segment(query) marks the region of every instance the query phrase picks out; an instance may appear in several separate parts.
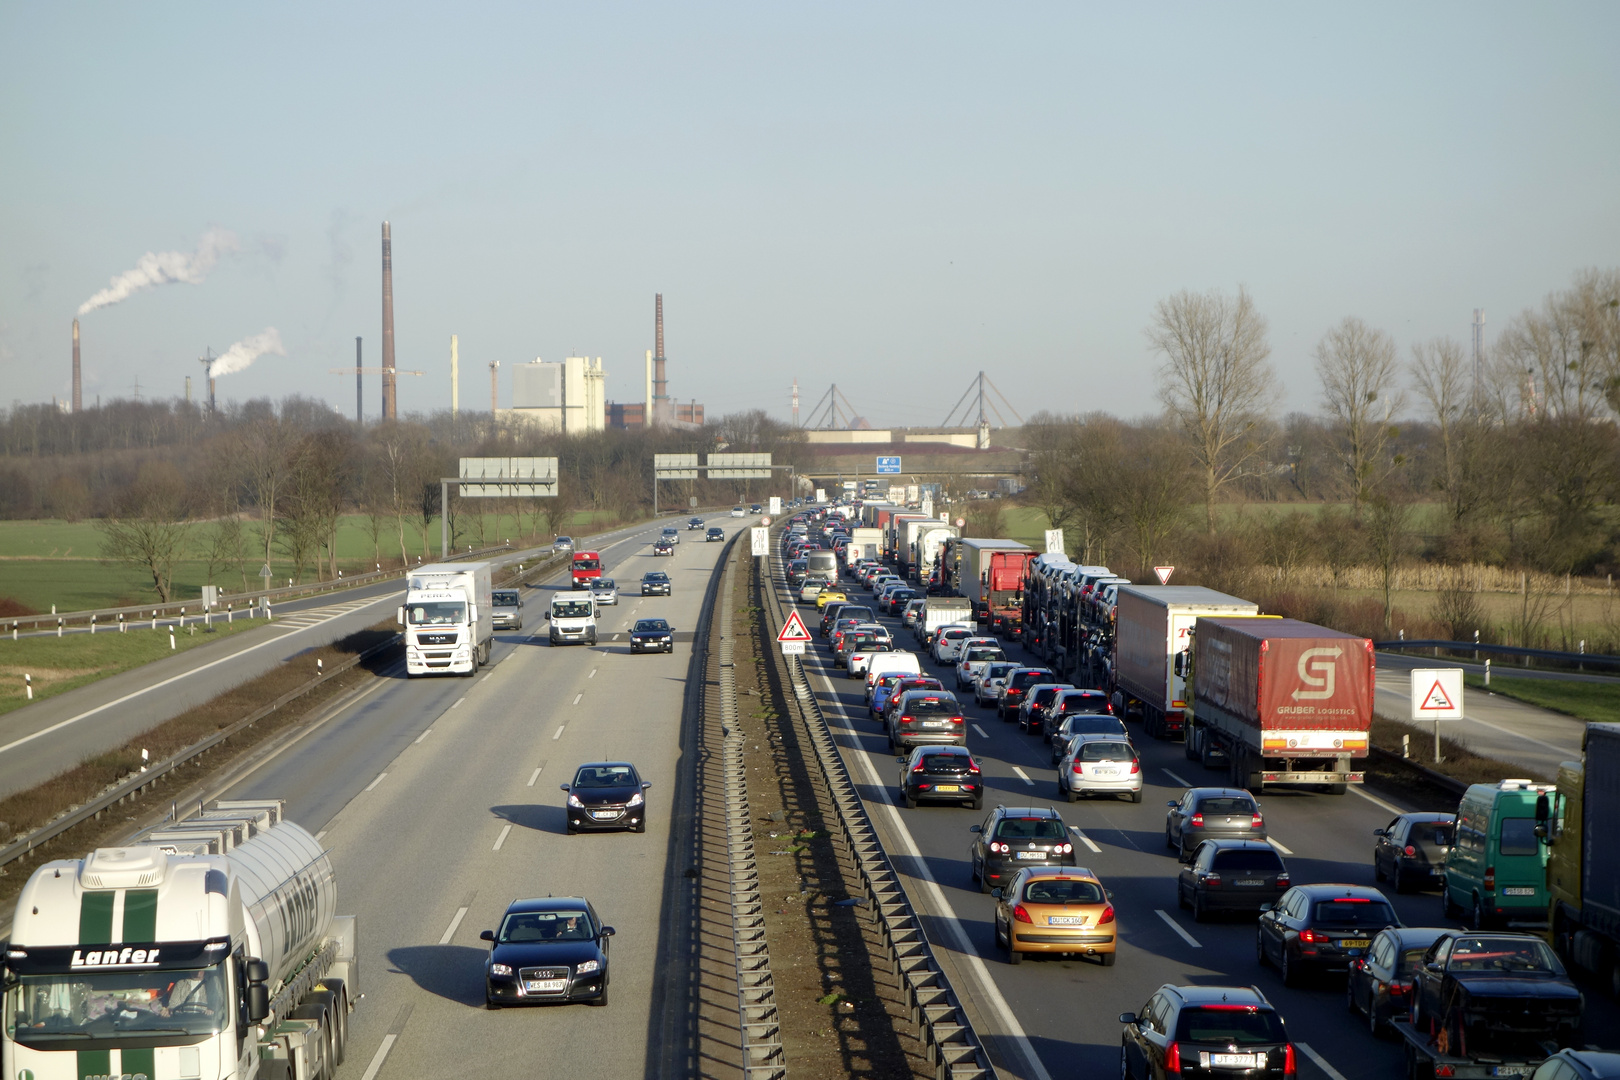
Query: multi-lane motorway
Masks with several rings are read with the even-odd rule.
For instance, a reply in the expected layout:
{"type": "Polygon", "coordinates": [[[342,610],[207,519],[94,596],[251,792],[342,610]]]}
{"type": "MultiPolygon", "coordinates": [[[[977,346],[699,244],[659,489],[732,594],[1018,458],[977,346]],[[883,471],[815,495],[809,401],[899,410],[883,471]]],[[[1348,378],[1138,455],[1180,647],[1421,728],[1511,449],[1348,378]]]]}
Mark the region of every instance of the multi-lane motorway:
{"type": "Polygon", "coordinates": [[[542,615],[556,584],[524,590],[525,628],[499,635],[492,666],[474,678],[405,679],[402,668],[222,795],[285,798],[290,817],[316,832],[331,849],[339,885],[339,911],[360,916],[364,999],[352,1019],[349,1055],[338,1076],[356,1078],[534,1074],[618,1078],[653,1074],[664,1050],[647,1036],[655,1014],[655,964],[666,875],[681,871],[667,864],[692,632],[723,545],[684,530],[674,558],[651,556],[660,521],[601,548],[605,571],[625,590],[618,607],[603,608],[598,646],[549,647],[542,615]],[[611,1002],[604,1010],[583,1005],[493,1012],[483,1009],[483,929],[493,927],[511,899],[549,894],[587,896],[616,931],[611,950],[611,1002]],[[651,781],[646,833],[566,835],[560,785],[582,761],[628,759],[651,781]],[[625,634],[635,617],[666,617],[678,630],[674,654],[629,655],[625,634]],[[666,570],[676,583],[671,597],[638,597],[637,581],[649,569],[666,570]]]}
{"type": "MultiPolygon", "coordinates": [[[[1047,745],[972,704],[971,691],[960,695],[969,717],[968,744],[984,770],[988,804],[1055,806],[1072,830],[1080,864],[1094,870],[1112,891],[1122,935],[1117,965],[1109,969],[1092,962],[1034,959],[1015,968],[1005,962],[992,937],[993,898],[981,894],[969,875],[970,829],[989,812],[935,804],[907,810],[894,797],[898,766],[877,724],[867,719],[860,682],[845,679],[818,641],[806,659],[826,713],[894,864],[909,879],[906,886],[957,989],[975,1007],[979,1034],[987,1039],[1002,1074],[1030,1079],[1119,1075],[1120,1012],[1137,1010],[1162,983],[1256,984],[1277,1004],[1300,1051],[1302,1076],[1378,1080],[1405,1074],[1399,1045],[1367,1034],[1364,1021],[1347,1013],[1342,978],[1325,977],[1307,988],[1285,989],[1274,968],[1261,968],[1255,960],[1255,921],[1244,917],[1196,924],[1176,903],[1177,860],[1164,841],[1165,804],[1189,786],[1224,782],[1185,758],[1181,745],[1152,740],[1131,724],[1147,784],[1141,804],[1103,799],[1070,804],[1058,798],[1047,745]]],[[[1270,789],[1259,796],[1270,832],[1296,883],[1337,882],[1375,885],[1371,865],[1372,833],[1405,808],[1394,794],[1356,789],[1343,796],[1270,789]]],[[[1612,1048],[1620,1045],[1620,1007],[1599,992],[1588,988],[1585,1042],[1612,1048]]],[[[1404,923],[1444,926],[1436,893],[1399,895],[1386,891],[1404,923]]],[[[914,638],[894,620],[888,620],[900,648],[913,648],[914,638]]],[[[924,659],[950,689],[955,675],[924,659]]]]}

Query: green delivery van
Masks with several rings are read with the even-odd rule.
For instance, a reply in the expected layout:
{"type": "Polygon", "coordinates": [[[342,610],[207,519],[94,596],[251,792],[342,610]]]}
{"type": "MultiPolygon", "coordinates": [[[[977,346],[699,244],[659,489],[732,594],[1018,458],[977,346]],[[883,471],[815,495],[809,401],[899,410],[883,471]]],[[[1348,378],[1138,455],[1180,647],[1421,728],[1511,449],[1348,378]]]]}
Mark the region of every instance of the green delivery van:
{"type": "Polygon", "coordinates": [[[1512,922],[1545,922],[1548,905],[1545,870],[1547,855],[1546,845],[1536,834],[1536,805],[1538,797],[1553,791],[1555,786],[1522,779],[1506,779],[1495,785],[1477,784],[1468,787],[1458,807],[1455,838],[1447,857],[1443,899],[1447,917],[1467,916],[1476,930],[1512,922]]]}

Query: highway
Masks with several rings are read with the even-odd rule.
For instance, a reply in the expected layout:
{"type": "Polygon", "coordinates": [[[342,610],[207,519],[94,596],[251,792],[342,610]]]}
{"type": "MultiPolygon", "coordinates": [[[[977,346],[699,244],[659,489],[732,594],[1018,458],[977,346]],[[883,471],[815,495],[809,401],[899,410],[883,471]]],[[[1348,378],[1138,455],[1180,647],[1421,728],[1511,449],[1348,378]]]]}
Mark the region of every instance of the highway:
{"type": "MultiPolygon", "coordinates": [[[[674,559],[650,555],[660,521],[600,546],[606,572],[632,594],[648,569],[669,571],[676,585],[672,597],[623,596],[618,608],[603,608],[598,646],[548,647],[542,616],[556,585],[524,589],[524,630],[499,634],[491,666],[475,678],[404,679],[402,664],[344,709],[219,795],[286,798],[289,815],[329,844],[339,883],[339,912],[359,915],[363,1000],[352,1017],[350,1051],[339,1078],[541,1074],[621,1078],[653,1072],[664,1052],[647,1038],[655,1017],[656,955],[666,877],[681,870],[667,865],[692,632],[723,545],[684,531],[674,559]],[[611,1004],[486,1011],[483,1006],[483,929],[492,928],[511,899],[548,894],[588,896],[617,934],[611,941],[611,1004]],[[651,782],[646,833],[566,835],[560,785],[581,761],[629,759],[651,782]],[[624,633],[636,617],[667,617],[679,631],[673,655],[629,655],[624,633]]],[[[720,516],[729,536],[742,521],[720,516]]]]}
{"type": "MultiPolygon", "coordinates": [[[[817,640],[806,657],[811,679],[891,859],[923,917],[930,939],[960,993],[975,1007],[977,1030],[990,1046],[1002,1075],[1041,1080],[1058,1077],[1119,1075],[1120,1012],[1137,1011],[1162,983],[1255,984],[1277,1005],[1302,1053],[1301,1076],[1337,1080],[1385,1080],[1405,1073],[1399,1044],[1368,1035],[1364,1020],[1346,1013],[1342,977],[1324,977],[1301,989],[1285,989],[1275,969],[1256,965],[1254,919],[1227,917],[1199,924],[1177,906],[1175,883],[1179,865],[1164,841],[1165,804],[1191,785],[1215,785],[1225,779],[1185,759],[1181,745],[1152,740],[1131,724],[1147,783],[1141,804],[1112,799],[1059,801],[1047,744],[973,705],[971,691],[960,695],[969,718],[968,743],[984,771],[987,794],[985,811],[926,804],[909,811],[893,796],[898,766],[875,722],[867,719],[859,682],[847,680],[817,640]],[[1122,933],[1118,964],[1039,959],[1012,968],[992,939],[993,898],[981,894],[969,875],[970,829],[997,803],[1055,807],[1073,831],[1079,863],[1095,871],[1112,891],[1122,933]]],[[[1270,831],[1297,884],[1339,881],[1372,886],[1372,833],[1403,809],[1397,795],[1356,789],[1341,797],[1271,789],[1258,796],[1270,831]]],[[[1620,1044],[1620,1007],[1588,987],[1585,1041],[1613,1048],[1620,1044]]],[[[1399,895],[1385,889],[1404,923],[1443,926],[1440,901],[1435,893],[1399,895]]],[[[914,647],[912,633],[887,618],[900,648],[914,647]]],[[[935,668],[950,689],[955,674],[935,668]]],[[[1012,659],[1025,659],[1020,647],[1010,647],[1012,659]]]]}

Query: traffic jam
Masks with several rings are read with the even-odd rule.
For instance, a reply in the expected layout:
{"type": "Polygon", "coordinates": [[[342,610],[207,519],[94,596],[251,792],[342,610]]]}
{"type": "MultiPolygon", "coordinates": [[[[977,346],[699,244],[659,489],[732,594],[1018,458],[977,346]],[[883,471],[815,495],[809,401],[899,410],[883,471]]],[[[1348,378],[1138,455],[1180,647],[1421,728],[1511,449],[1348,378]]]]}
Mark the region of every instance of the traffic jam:
{"type": "Polygon", "coordinates": [[[1581,859],[1580,824],[1620,815],[1620,726],[1592,725],[1585,757],[1553,786],[1512,779],[1472,786],[1453,812],[1402,809],[1366,787],[1376,663],[1371,641],[1263,612],[1252,602],[1197,586],[1147,585],[1003,538],[974,538],[922,507],[846,500],[794,509],[782,532],[778,581],[813,639],[805,666],[823,677],[832,722],[872,810],[894,815],[901,856],[916,856],[1007,1004],[1005,1016],[1049,1075],[1084,1075],[1106,1068],[1124,1077],[1620,1077],[1620,1018],[1612,1000],[1620,991],[1620,912],[1595,902],[1618,894],[1614,864],[1581,859]],[[1586,790],[1581,767],[1609,780],[1586,790]],[[1548,891],[1562,868],[1574,885],[1548,891]]]}

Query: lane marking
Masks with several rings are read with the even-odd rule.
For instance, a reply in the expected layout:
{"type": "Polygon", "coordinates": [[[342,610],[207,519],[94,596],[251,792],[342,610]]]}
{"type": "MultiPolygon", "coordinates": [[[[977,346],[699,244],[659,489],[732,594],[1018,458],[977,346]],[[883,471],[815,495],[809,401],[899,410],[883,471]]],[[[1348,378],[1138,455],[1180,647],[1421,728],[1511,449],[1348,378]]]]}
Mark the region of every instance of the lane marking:
{"type": "Polygon", "coordinates": [[[1186,788],[1190,788],[1194,786],[1168,768],[1163,768],[1163,771],[1181,786],[1186,788]]]}
{"type": "Polygon", "coordinates": [[[315,834],[314,838],[318,843],[323,839],[326,834],[327,830],[323,829],[315,834]]]}
{"type": "Polygon", "coordinates": [[[1383,800],[1367,793],[1358,785],[1352,785],[1349,790],[1392,814],[1399,815],[1405,812],[1383,800]]]}
{"type": "Polygon", "coordinates": [[[988,738],[987,734],[977,723],[971,725],[976,733],[982,738],[988,738]]]}
{"type": "Polygon", "coordinates": [[[572,704],[574,705],[578,705],[583,696],[581,692],[581,694],[577,694],[572,704]]]}
{"type": "Polygon", "coordinates": [[[541,774],[543,766],[535,769],[528,781],[526,786],[533,787],[541,774]]]}
{"type": "Polygon", "coordinates": [[[594,676],[597,672],[598,669],[592,669],[587,678],[594,678],[594,676]]]}
{"type": "Polygon", "coordinates": [[[1267,843],[1281,854],[1287,856],[1292,856],[1294,853],[1288,848],[1280,842],[1273,838],[1268,837],[1267,843]]]}
{"type": "Polygon", "coordinates": [[[1299,1050],[1307,1057],[1332,1080],[1347,1080],[1344,1076],[1308,1045],[1303,1043],[1295,1043],[1299,1050]]]}
{"type": "Polygon", "coordinates": [[[465,701],[465,697],[457,699],[450,708],[452,711],[457,708],[465,701]]]}
{"type": "Polygon", "coordinates": [[[438,944],[442,946],[448,945],[469,909],[466,905],[458,909],[438,944]]]}
{"type": "Polygon", "coordinates": [[[563,733],[566,725],[559,725],[552,737],[554,741],[559,739],[563,733]]]}
{"type": "Polygon", "coordinates": [[[369,792],[376,788],[388,774],[386,771],[379,773],[379,774],[363,791],[369,792]]]}
{"type": "Polygon", "coordinates": [[[510,833],[513,827],[511,823],[507,823],[502,829],[492,848],[493,851],[499,851],[510,833]]]}
{"type": "Polygon", "coordinates": [[[390,1033],[385,1036],[363,1075],[361,1080],[374,1080],[398,1037],[396,1034],[390,1033]]]}
{"type": "Polygon", "coordinates": [[[1201,944],[1180,926],[1178,922],[1163,909],[1155,909],[1157,915],[1189,945],[1194,948],[1202,948],[1201,944]]]}
{"type": "Polygon", "coordinates": [[[1070,826],[1070,831],[1094,853],[1100,854],[1102,849],[1092,840],[1077,827],[1070,826]]]}
{"type": "Polygon", "coordinates": [[[621,635],[616,632],[611,640],[617,641],[621,635]]]}
{"type": "Polygon", "coordinates": [[[1033,786],[1035,782],[1019,767],[1013,765],[1013,772],[1017,775],[1028,785],[1033,786]]]}
{"type": "Polygon", "coordinates": [[[432,732],[433,729],[430,727],[422,732],[414,742],[414,744],[419,744],[425,740],[432,732]]]}

